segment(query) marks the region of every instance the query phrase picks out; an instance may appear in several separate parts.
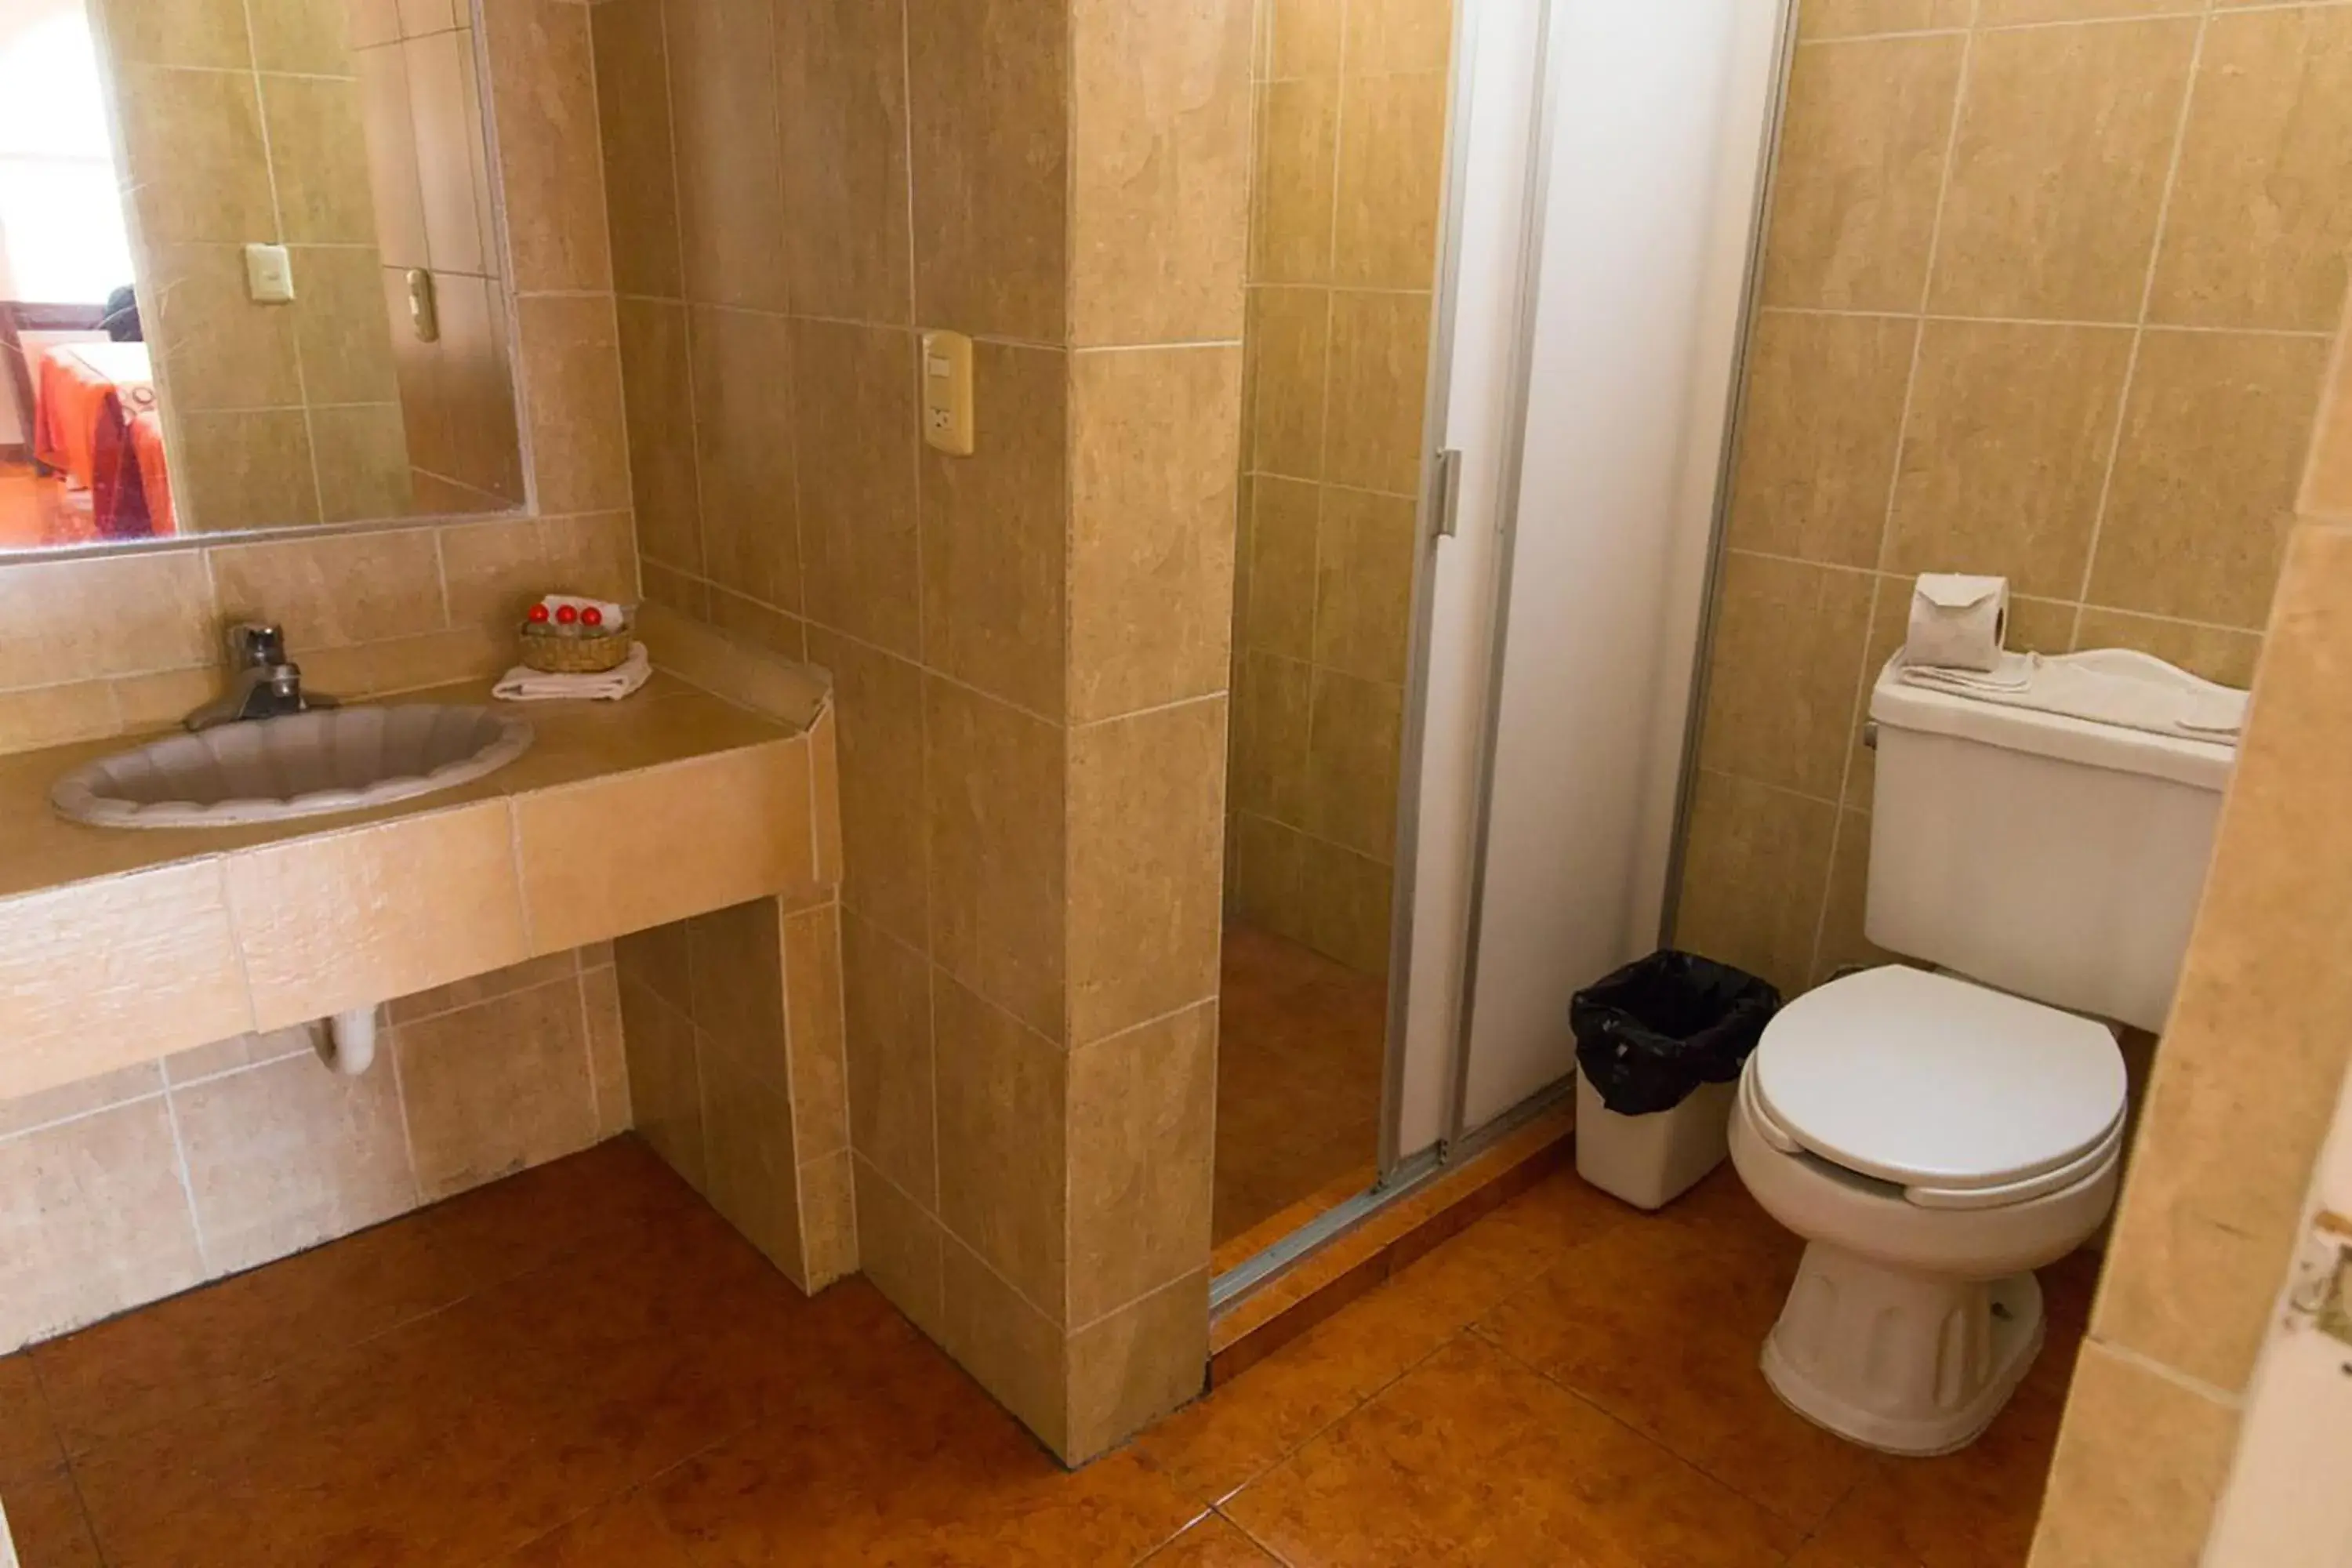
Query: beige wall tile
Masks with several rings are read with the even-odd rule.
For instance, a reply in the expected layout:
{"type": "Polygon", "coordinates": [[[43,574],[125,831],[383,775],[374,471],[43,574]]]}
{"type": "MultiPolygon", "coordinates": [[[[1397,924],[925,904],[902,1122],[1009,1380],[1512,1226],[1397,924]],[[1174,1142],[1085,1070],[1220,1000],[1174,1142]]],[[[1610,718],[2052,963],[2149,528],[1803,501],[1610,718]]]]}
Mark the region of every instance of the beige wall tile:
{"type": "Polygon", "coordinates": [[[975,451],[970,458],[950,457],[926,447],[921,455],[921,559],[924,654],[929,668],[1037,713],[1058,719],[1064,710],[1068,541],[1070,356],[1061,352],[982,342],[974,346],[975,451]]]}
{"type": "Polygon", "coordinates": [[[1250,318],[1244,344],[1253,384],[1248,461],[1255,471],[1310,479],[1322,478],[1331,295],[1318,289],[1253,288],[1249,291],[1250,318]]]}
{"type": "MultiPolygon", "coordinates": [[[[622,298],[616,301],[619,353],[625,396],[627,455],[639,545],[646,557],[699,574],[704,566],[687,308],[680,304],[622,298]]],[[[597,16],[632,0],[592,7],[597,16]]]]}
{"type": "Polygon", "coordinates": [[[530,195],[507,207],[508,241],[514,284],[520,289],[601,289],[613,287],[591,37],[591,7],[549,0],[483,0],[481,15],[490,68],[489,107],[496,117],[499,155],[507,189],[530,195]]]}
{"type": "Polygon", "coordinates": [[[102,15],[108,50],[113,58],[123,63],[232,69],[251,69],[253,58],[247,8],[242,0],[182,0],[179,4],[155,5],[135,0],[109,0],[91,8],[93,22],[102,15]]]}
{"type": "Polygon", "coordinates": [[[1693,793],[1675,944],[1762,975],[1790,995],[1801,989],[1811,969],[1815,938],[1828,887],[1832,834],[1839,808],[1756,783],[1701,770],[1693,793]]]}
{"type": "Polygon", "coordinates": [[[1973,0],[1801,0],[1798,13],[1798,34],[1801,39],[1842,37],[1967,26],[1973,0]]]}
{"type": "Polygon", "coordinates": [[[782,317],[697,306],[690,312],[693,414],[698,471],[705,574],[714,584],[790,611],[802,606],[794,452],[788,398],[779,392],[790,386],[791,328],[782,317]]]}
{"type": "Polygon", "coordinates": [[[1982,0],[1978,17],[1979,25],[1986,26],[2125,17],[2134,18],[2167,14],[2192,13],[2206,8],[2202,0],[1982,0]]]}
{"type": "Polygon", "coordinates": [[[614,941],[615,963],[633,984],[641,986],[670,1005],[679,1014],[691,1018],[693,1008],[693,948],[690,921],[679,921],[629,932],[614,941]]]}
{"type": "Polygon", "coordinates": [[[1308,839],[1294,829],[1265,817],[1241,811],[1234,818],[1234,874],[1229,897],[1233,909],[1243,917],[1294,940],[1306,940],[1306,912],[1303,901],[1302,868],[1308,839]]]}
{"type": "Polygon", "coordinates": [[[1067,1274],[1066,1061],[1061,1047],[943,976],[934,990],[940,1218],[950,1231],[1040,1311],[1061,1322],[1067,1274]]]}
{"type": "Polygon", "coordinates": [[[1426,396],[1429,300],[1417,294],[1339,292],[1332,294],[1328,429],[1324,477],[1333,483],[1409,495],[1418,489],[1423,454],[1421,422],[1426,396]]]}
{"type": "Polygon", "coordinates": [[[331,522],[398,519],[415,510],[402,412],[397,402],[312,409],[309,411],[321,521],[331,522]]]}
{"type": "Polygon", "coordinates": [[[1343,9],[1332,0],[1268,0],[1266,6],[1269,37],[1268,64],[1272,75],[1278,78],[1336,74],[1339,68],[1343,9]]]}
{"type": "Polygon", "coordinates": [[[701,1191],[707,1183],[698,1061],[692,1026],[686,1016],[637,982],[624,963],[619,988],[634,1130],[688,1184],[701,1191]]]}
{"type": "Polygon", "coordinates": [[[1071,356],[1068,710],[1080,722],[1223,689],[1229,668],[1240,348],[1224,346],[1071,356]]]}
{"type": "Polygon", "coordinates": [[[793,356],[794,430],[797,452],[816,458],[801,465],[800,509],[805,611],[812,620],[912,658],[919,653],[919,599],[916,445],[919,439],[913,335],[894,330],[799,321],[794,322],[793,356]]]}
{"type": "Polygon", "coordinates": [[[1306,819],[1304,825],[1310,833],[1385,861],[1393,854],[1402,708],[1402,689],[1318,668],[1313,673],[1306,819]]]}
{"type": "Polygon", "coordinates": [[[2311,452],[2304,479],[2300,508],[2305,515],[2352,521],[2352,354],[2339,340],[2323,408],[2313,433],[2311,452]]]}
{"type": "Polygon", "coordinates": [[[1253,505],[1246,647],[1253,654],[1277,654],[1302,661],[1314,653],[1316,601],[1318,589],[1317,552],[1322,505],[1336,492],[1311,483],[1265,476],[1252,485],[1253,505]]]}
{"type": "MultiPolygon", "coordinates": [[[[146,1061],[0,1101],[0,1140],[163,1092],[165,1081],[162,1063],[146,1061]]],[[[247,1035],[226,1044],[241,1044],[255,1037],[247,1035]]]]}
{"type": "Polygon", "coordinates": [[[670,131],[667,51],[662,27],[662,0],[608,0],[587,8],[592,32],[596,105],[614,286],[622,293],[678,298],[683,296],[676,165],[670,131]]]}
{"type": "Polygon", "coordinates": [[[615,509],[628,504],[629,489],[617,332],[611,300],[591,296],[527,296],[519,301],[524,420],[529,428],[538,509],[551,514],[615,509]]]}
{"type": "Polygon", "coordinates": [[[154,1037],[223,1039],[252,1028],[252,1015],[237,961],[219,864],[195,861],[110,879],[96,893],[83,887],[0,901],[0,1034],[11,1046],[0,1063],[0,1098],[13,1098],[103,1072],[150,1054],[145,1043],[154,1037]],[[155,973],[186,977],[166,992],[147,983],[155,973]]]}
{"type": "Polygon", "coordinates": [[[265,147],[262,111],[255,77],[227,71],[131,66],[121,70],[116,89],[122,121],[120,133],[128,180],[137,192],[135,203],[142,245],[204,240],[237,244],[280,237],[265,147]]]}
{"type": "Polygon", "coordinates": [[[418,1193],[410,1168],[398,1082],[385,1065],[355,1078],[334,1073],[308,1053],[174,1090],[173,1105],[191,1190],[211,1272],[223,1273],[251,1268],[392,1217],[415,1206],[418,1193]]]}
{"type": "MultiPolygon", "coordinates": [[[[0,753],[42,748],[125,732],[125,727],[116,710],[111,681],[100,680],[26,689],[0,694],[0,753]]],[[[212,694],[208,683],[202,697],[212,694]]]]}
{"type": "Polygon", "coordinates": [[[2128,321],[2137,315],[2199,27],[2185,18],[2058,30],[1980,33],[1974,44],[1938,238],[1931,305],[1944,312],[2128,321]]]}
{"type": "Polygon", "coordinates": [[[918,666],[814,629],[809,637],[811,660],[832,673],[837,725],[844,902],[902,941],[928,952],[929,895],[922,848],[927,827],[922,674],[918,666]]]}
{"type": "Polygon", "coordinates": [[[1061,1453],[1067,1435],[1066,1341],[1060,1327],[996,1275],[971,1249],[950,1235],[942,1244],[942,1300],[940,1340],[951,1355],[1052,1450],[1061,1453]]]}
{"type": "Polygon", "coordinates": [[[1335,488],[1326,490],[1318,531],[1314,655],[1316,664],[1371,680],[1402,685],[1406,674],[1417,537],[1417,503],[1410,499],[1335,488]]]}
{"type": "Polygon", "coordinates": [[[371,181],[379,258],[387,268],[427,266],[431,262],[415,130],[416,99],[409,78],[407,54],[394,37],[391,47],[367,47],[355,54],[362,125],[367,128],[371,181]]]}
{"type": "Polygon", "coordinates": [[[172,476],[174,507],[183,531],[219,532],[313,523],[321,521],[310,438],[305,416],[299,408],[257,412],[182,414],[179,417],[178,470],[172,476]]]}
{"type": "Polygon", "coordinates": [[[845,1146],[824,1156],[804,1162],[797,1171],[803,1243],[803,1274],[797,1282],[811,1294],[858,1270],[858,1245],[852,1154],[845,1146]]]}
{"type": "Polygon", "coordinates": [[[1069,1410],[1065,1458],[1076,1463],[1100,1454],[1203,1392],[1208,1363],[1207,1271],[1203,1270],[1073,1334],[1068,1348],[1067,1393],[1069,1410]]]}
{"type": "Polygon", "coordinates": [[[804,1163],[829,1156],[849,1146],[842,963],[838,908],[828,904],[788,915],[782,928],[785,989],[791,1053],[790,1080],[798,1156],[804,1163]]]}
{"type": "Polygon", "coordinates": [[[845,1056],[852,1143],[859,1155],[920,1205],[938,1203],[931,994],[935,979],[924,957],[846,911],[843,919],[843,973],[845,1056]]]}
{"type": "Polygon", "coordinates": [[[782,919],[776,900],[770,897],[713,911],[686,922],[690,957],[691,1013],[698,1031],[725,1049],[738,1068],[757,1076],[780,1093],[789,1094],[791,1080],[790,1046],[786,1026],[782,919]]]}
{"type": "Polygon", "coordinates": [[[1064,94],[1070,71],[1071,41],[1067,10],[1021,0],[951,0],[931,7],[908,35],[918,320],[973,333],[1060,344],[1066,337],[1068,126],[1064,94]]]}
{"type": "Polygon", "coordinates": [[[1874,966],[1895,961],[1896,956],[1869,942],[1865,931],[1871,818],[1865,811],[1846,810],[1839,817],[1819,948],[1806,983],[1818,985],[1847,968],[1874,966]]]}
{"type": "Polygon", "coordinates": [[[452,624],[510,637],[532,602],[551,590],[628,602],[637,597],[630,513],[615,511],[573,517],[519,519],[446,527],[437,531],[452,624]]]}
{"type": "Polygon", "coordinates": [[[1876,39],[1799,49],[1790,79],[1762,286],[1766,304],[1915,310],[1924,288],[1965,42],[1957,36],[1876,39]]]}
{"type": "Polygon", "coordinates": [[[226,862],[228,896],[258,1028],[269,1030],[381,1002],[524,959],[527,937],[515,879],[510,812],[502,800],[410,816],[353,832],[298,838],[238,856],[226,862]]]}
{"type": "Polygon", "coordinates": [[[1254,654],[1248,658],[1236,696],[1233,752],[1235,759],[1234,789],[1236,807],[1294,824],[1306,820],[1307,806],[1311,668],[1304,662],[1254,654]]]}
{"type": "Polygon", "coordinates": [[[1332,281],[1343,286],[1427,289],[1433,279],[1444,160],[1448,78],[1443,71],[1416,71],[1410,74],[1357,76],[1352,59],[1341,90],[1332,281]]]}
{"type": "Polygon", "coordinates": [[[2210,680],[2242,689],[2251,688],[2263,642],[2260,632],[2231,630],[2085,606],[2072,645],[2079,648],[2122,647],[2147,652],[2210,680]]]}
{"type": "Polygon", "coordinates": [[[808,881],[813,866],[804,741],[775,742],[524,797],[516,804],[516,822],[526,908],[534,948],[543,952],[779,892],[808,881]]]}
{"type": "Polygon", "coordinates": [[[664,8],[678,182],[677,204],[686,293],[696,301],[782,311],[787,305],[779,88],[772,7],[759,0],[668,0],[664,8]]]}
{"type": "Polygon", "coordinates": [[[1348,8],[1345,69],[1351,74],[1440,70],[1448,63],[1454,9],[1449,0],[1353,0],[1348,8]]]}
{"type": "Polygon", "coordinates": [[[513,651],[511,636],[464,629],[302,654],[300,659],[307,683],[316,689],[342,697],[386,695],[445,685],[457,680],[488,679],[512,664],[513,651]]]}
{"type": "Polygon", "coordinates": [[[794,1282],[806,1289],[808,1282],[801,1230],[799,1189],[789,1097],[771,1080],[743,1065],[732,1051],[699,1031],[697,1039],[702,1072],[707,1195],[715,1209],[794,1282]]]}
{"type": "Polygon", "coordinates": [[[268,136],[269,176],[274,185],[283,237],[289,243],[373,245],[374,238],[373,202],[357,83],[351,79],[268,74],[259,78],[263,115],[268,136]]]}
{"type": "Polygon", "coordinates": [[[1767,311],[1760,313],[1750,340],[1729,529],[1734,547],[1845,565],[1873,566],[1879,556],[1918,326],[1907,319],[1767,311]]]}
{"type": "Polygon", "coordinates": [[[2101,605],[2258,629],[2267,618],[2328,353],[2324,340],[2231,333],[2149,331],[2141,339],[2087,596],[2101,605]]]}
{"type": "Polygon", "coordinates": [[[1330,282],[1339,140],[1339,85],[1336,76],[1299,78],[1268,84],[1260,91],[1249,277],[1255,282],[1321,285],[1330,282]]]}
{"type": "Polygon", "coordinates": [[[2106,329],[1930,321],[1926,325],[1899,467],[1886,568],[1894,572],[1948,571],[2005,574],[2021,593],[2070,598],[2079,591],[2130,353],[2130,333],[2106,329]]]}
{"type": "Polygon", "coordinates": [[[2138,1568],[2191,1568],[2200,1560],[2216,1498],[2226,1478],[2237,1430],[2236,1414],[2146,1367],[2119,1358],[2095,1340],[2085,1343],[2078,1362],[2031,1560],[2032,1568],[2092,1568],[2127,1561],[2138,1568]]]}
{"type": "Polygon", "coordinates": [[[609,1138],[628,1131],[635,1123],[616,965],[605,964],[584,970],[581,981],[591,1080],[596,1104],[598,1138],[609,1138]]]}
{"type": "Polygon", "coordinates": [[[938,1221],[876,1171],[860,1154],[853,1160],[857,1247],[860,1271],[923,1332],[937,1341],[944,1338],[941,1307],[941,1253],[944,1233],[938,1221]]]}
{"type": "Polygon", "coordinates": [[[1132,1300],[1207,1267],[1210,1241],[1217,1008],[1214,1000],[1072,1052],[1068,1066],[1069,1314],[1073,1323],[1089,1324],[1132,1300]]]}
{"type": "Polygon", "coordinates": [[[1076,1047],[1217,993],[1226,703],[1213,698],[1076,729],[1069,740],[1068,1038],[1076,1047]]]}
{"type": "Polygon", "coordinates": [[[10,1259],[11,1289],[0,1295],[0,1344],[15,1349],[192,1286],[205,1277],[165,1102],[154,1098],[0,1142],[0,1247],[10,1259]]]}
{"type": "Polygon", "coordinates": [[[1301,925],[1289,934],[1355,970],[1375,975],[1386,973],[1390,953],[1392,875],[1384,858],[1374,858],[1315,837],[1301,836],[1298,845],[1297,909],[1301,925]]]}
{"type": "Polygon", "coordinates": [[[2095,1333],[2225,1390],[2246,1384],[2300,1229],[2301,1205],[2347,1057],[2341,1019],[2352,1014],[2352,974],[2327,954],[2329,934],[2352,921],[2352,835],[2341,810],[2341,776],[2352,751],[2352,718],[2341,698],[2352,655],[2352,533],[2308,527],[2294,537],[2263,661],[2263,670],[2125,1192],[2095,1321],[2095,1333]],[[2246,1038],[2263,1039],[2264,1071],[2252,1079],[2236,1070],[2246,1038]]]}
{"type": "Polygon", "coordinates": [[[203,557],[191,552],[75,560],[11,561],[0,576],[0,664],[10,686],[54,684],[79,679],[215,665],[222,655],[203,557]]]}
{"type": "Polygon", "coordinates": [[[1070,333],[1076,344],[1152,343],[1237,338],[1241,334],[1250,158],[1249,30],[1256,11],[1252,0],[1217,0],[1174,7],[1139,0],[1081,0],[1070,9],[1070,333]]]}
{"type": "Polygon", "coordinates": [[[415,166],[419,184],[419,203],[431,262],[443,272],[489,275],[504,271],[488,190],[488,153],[471,29],[410,37],[403,47],[417,153],[415,166]]]}
{"type": "Polygon", "coordinates": [[[841,818],[837,706],[829,699],[827,707],[809,730],[816,882],[837,892],[843,879],[844,854],[841,818]]]}
{"type": "MultiPolygon", "coordinates": [[[[298,293],[290,321],[299,353],[302,398],[312,405],[397,402],[388,318],[383,307],[382,270],[374,253],[363,247],[298,247],[291,252],[298,293]]],[[[266,315],[268,308],[254,306],[246,312],[249,318],[266,315]]],[[[177,401],[179,384],[175,376],[172,396],[177,401]]]]}
{"type": "Polygon", "coordinates": [[[410,1145],[418,1188],[430,1202],[590,1145],[597,1136],[597,1117],[577,984],[557,983],[511,994],[475,1007],[398,1026],[390,1035],[405,1102],[410,1145]]]}
{"type": "Polygon", "coordinates": [[[2347,246],[2352,246],[2352,13],[2327,5],[2217,15],[2208,26],[2150,300],[2151,319],[2200,324],[2329,330],[2336,321],[2346,288],[2347,246]]]}
{"type": "Polygon", "coordinates": [[[1065,732],[1052,725],[934,678],[926,682],[931,954],[939,964],[986,998],[1055,1040],[1064,1032],[1066,907],[1065,732]]]}
{"type": "MultiPolygon", "coordinates": [[[[309,268],[303,268],[304,302],[293,310],[256,305],[247,297],[241,247],[228,245],[159,244],[149,247],[141,321],[173,413],[298,405],[302,402],[302,366],[297,352],[297,329],[308,306],[309,268]]],[[[383,319],[373,268],[369,269],[366,309],[380,324],[383,319]]],[[[388,342],[379,369],[390,371],[388,342]]]]}
{"type": "Polygon", "coordinates": [[[226,546],[208,552],[222,620],[269,620],[284,626],[289,651],[299,660],[319,648],[347,646],[437,630],[446,626],[434,532],[415,529],[226,546]]]}
{"type": "Polygon", "coordinates": [[[777,8],[785,158],[782,166],[786,209],[793,216],[787,236],[793,308],[803,314],[906,325],[911,321],[904,19],[899,8],[839,0],[777,8]]]}
{"type": "Polygon", "coordinates": [[[1729,552],[1722,563],[1699,765],[1834,801],[1843,778],[1871,615],[1873,580],[1865,574],[1729,552]]]}
{"type": "Polygon", "coordinates": [[[714,625],[744,646],[761,648],[797,662],[806,657],[803,621],[733,593],[713,590],[709,616],[714,625]]]}

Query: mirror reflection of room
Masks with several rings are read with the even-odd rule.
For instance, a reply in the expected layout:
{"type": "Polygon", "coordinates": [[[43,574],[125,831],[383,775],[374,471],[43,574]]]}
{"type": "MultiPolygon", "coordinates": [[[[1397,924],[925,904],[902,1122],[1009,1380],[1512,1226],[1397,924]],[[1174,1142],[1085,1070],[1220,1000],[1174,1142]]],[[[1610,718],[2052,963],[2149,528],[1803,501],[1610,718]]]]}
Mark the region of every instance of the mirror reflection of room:
{"type": "Polygon", "coordinates": [[[0,70],[13,85],[0,110],[0,549],[26,549],[404,517],[505,512],[523,501],[505,309],[471,16],[456,7],[340,0],[159,5],[134,0],[0,0],[0,70]]]}
{"type": "Polygon", "coordinates": [[[1452,8],[1445,1],[1297,0],[1263,7],[1244,352],[1246,363],[1234,647],[1234,722],[1230,751],[1227,900],[1214,1226],[1220,1258],[1241,1258],[1366,1187],[1375,1173],[1382,1091],[1400,746],[1405,709],[1423,413],[1444,151],[1452,8]]]}

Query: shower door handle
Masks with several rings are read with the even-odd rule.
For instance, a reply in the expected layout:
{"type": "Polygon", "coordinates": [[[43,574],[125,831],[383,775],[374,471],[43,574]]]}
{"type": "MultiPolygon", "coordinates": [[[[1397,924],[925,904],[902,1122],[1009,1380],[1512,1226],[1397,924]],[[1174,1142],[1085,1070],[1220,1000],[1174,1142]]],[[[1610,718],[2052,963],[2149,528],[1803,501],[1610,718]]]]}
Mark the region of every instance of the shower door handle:
{"type": "Polygon", "coordinates": [[[1433,535],[1436,537],[1454,537],[1457,532],[1461,477],[1462,452],[1455,448],[1442,448],[1435,453],[1432,469],[1431,511],[1433,535]]]}

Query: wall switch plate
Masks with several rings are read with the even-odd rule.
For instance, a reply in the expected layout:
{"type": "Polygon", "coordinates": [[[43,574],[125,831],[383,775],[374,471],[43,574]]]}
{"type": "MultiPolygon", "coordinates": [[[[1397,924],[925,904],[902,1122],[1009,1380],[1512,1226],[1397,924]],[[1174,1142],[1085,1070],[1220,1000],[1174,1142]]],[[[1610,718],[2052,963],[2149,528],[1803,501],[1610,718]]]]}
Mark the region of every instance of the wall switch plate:
{"type": "Polygon", "coordinates": [[[257,303],[283,303],[294,300],[295,291],[289,250],[283,244],[247,244],[244,247],[248,295],[257,303]]]}
{"type": "Polygon", "coordinates": [[[929,331],[921,333],[923,440],[929,446],[951,456],[971,456],[974,449],[972,343],[965,334],[944,331],[929,331]]]}

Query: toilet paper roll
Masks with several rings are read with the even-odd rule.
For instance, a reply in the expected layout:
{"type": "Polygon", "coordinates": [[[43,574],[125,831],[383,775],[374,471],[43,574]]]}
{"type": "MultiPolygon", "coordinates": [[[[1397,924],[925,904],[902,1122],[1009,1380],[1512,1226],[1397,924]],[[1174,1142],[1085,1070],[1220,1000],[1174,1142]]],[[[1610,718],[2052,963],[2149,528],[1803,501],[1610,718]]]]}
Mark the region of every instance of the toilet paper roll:
{"type": "Polygon", "coordinates": [[[1904,658],[1909,664],[1987,671],[1997,669],[2003,646],[2009,599],[2009,585],[2006,577],[1925,573],[1916,580],[1904,658]]]}

